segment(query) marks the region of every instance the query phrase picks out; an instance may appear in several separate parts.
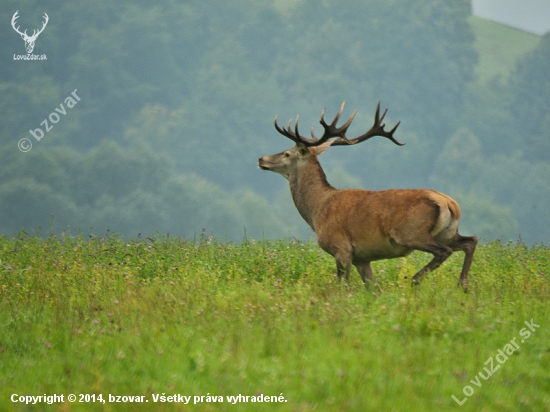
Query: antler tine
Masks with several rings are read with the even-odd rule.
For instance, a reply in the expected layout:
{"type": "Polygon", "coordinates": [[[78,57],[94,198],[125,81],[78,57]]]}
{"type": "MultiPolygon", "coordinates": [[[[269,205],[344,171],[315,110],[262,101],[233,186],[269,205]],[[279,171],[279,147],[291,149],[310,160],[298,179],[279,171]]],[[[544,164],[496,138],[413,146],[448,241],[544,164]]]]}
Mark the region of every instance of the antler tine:
{"type": "Polygon", "coordinates": [[[346,102],[346,100],[345,99],[342,103],[340,108],[338,112],[333,120],[331,124],[331,126],[335,126],[340,117],[343,112],[346,102]]]}
{"type": "Polygon", "coordinates": [[[396,140],[393,136],[393,134],[398,127],[400,125],[401,121],[398,121],[398,122],[392,129],[389,133],[389,137],[388,137],[391,141],[400,146],[406,145],[404,144],[406,143],[402,143],[396,140]]]}
{"type": "MultiPolygon", "coordinates": [[[[386,114],[388,109],[386,108],[383,113],[381,117],[380,114],[380,100],[377,104],[377,106],[375,114],[375,124],[380,124],[383,120],[386,114]]],[[[385,125],[386,124],[382,124],[381,127],[384,127],[385,125]]]]}
{"type": "Polygon", "coordinates": [[[19,29],[20,26],[14,26],[17,24],[16,20],[20,17],[18,14],[18,9],[13,15],[11,23],[13,28],[17,33],[21,35],[26,34],[26,29],[24,33],[22,33],[19,29]]]}
{"type": "MultiPolygon", "coordinates": [[[[283,125],[282,129],[278,124],[278,115],[277,115],[274,120],[274,125],[277,131],[281,134],[287,137],[291,138],[291,136],[289,136],[287,130],[284,125],[283,125]]],[[[289,124],[290,126],[290,121],[289,124]]]]}
{"type": "MultiPolygon", "coordinates": [[[[330,126],[335,126],[343,112],[346,103],[345,99],[342,103],[340,108],[338,112],[331,123],[330,126]]],[[[328,126],[324,118],[325,112],[326,112],[326,108],[324,108],[321,115],[320,122],[324,127],[328,126]]]]}
{"type": "Polygon", "coordinates": [[[292,119],[290,119],[287,124],[286,129],[285,129],[283,125],[283,130],[284,130],[286,131],[284,132],[290,133],[291,127],[292,119]]]}
{"type": "Polygon", "coordinates": [[[329,139],[333,137],[339,137],[350,144],[352,144],[345,135],[346,130],[350,125],[354,118],[357,112],[357,110],[351,115],[343,126],[337,127],[336,125],[343,111],[346,103],[346,99],[342,103],[338,112],[333,120],[330,125],[325,122],[324,116],[326,109],[324,109],[321,115],[320,122],[323,127],[324,127],[325,131],[323,135],[320,139],[317,139],[314,133],[312,125],[311,133],[312,137],[316,140],[315,143],[316,146],[321,144],[325,142],[329,139]]]}
{"type": "Polygon", "coordinates": [[[367,140],[372,137],[377,136],[381,136],[387,138],[396,144],[400,146],[405,144],[398,141],[393,137],[393,134],[397,129],[400,124],[400,120],[389,132],[384,130],[385,125],[382,122],[387,112],[386,108],[380,117],[380,101],[379,101],[376,108],[374,123],[370,130],[358,137],[351,140],[347,139],[345,135],[340,135],[341,139],[334,142],[333,141],[333,145],[344,145],[355,144],[367,140]]]}
{"type": "Polygon", "coordinates": [[[45,28],[49,20],[47,13],[44,13],[43,20],[44,18],[43,27],[41,29],[37,30],[39,32],[36,34],[40,34],[45,28]]]}
{"type": "Polygon", "coordinates": [[[297,140],[300,139],[299,131],[298,130],[299,114],[298,114],[295,121],[294,132],[295,136],[297,140]]]}
{"type": "Polygon", "coordinates": [[[279,119],[277,115],[274,120],[274,125],[277,131],[281,134],[298,144],[298,143],[303,144],[307,146],[311,146],[309,140],[299,135],[298,128],[298,124],[299,116],[298,114],[295,121],[294,132],[292,132],[292,120],[291,118],[285,128],[284,124],[281,128],[278,124],[277,120],[279,119]]]}
{"type": "Polygon", "coordinates": [[[283,133],[279,126],[277,122],[278,118],[278,115],[276,115],[274,119],[274,126],[278,132],[282,134],[283,133]]]}
{"type": "MultiPolygon", "coordinates": [[[[274,125],[277,131],[281,134],[298,144],[301,144],[307,147],[316,146],[324,141],[317,139],[313,131],[313,125],[311,131],[312,139],[304,137],[299,134],[299,115],[297,115],[294,124],[294,131],[292,131],[292,118],[288,123],[286,127],[284,126],[280,127],[277,122],[278,116],[275,117],[274,121],[274,125]]],[[[324,110],[322,116],[323,118],[324,110]]]]}
{"type": "Polygon", "coordinates": [[[45,28],[49,20],[47,13],[44,13],[43,19],[44,18],[43,26],[41,29],[37,30],[33,30],[33,35],[30,37],[34,38],[38,37],[45,28]]]}
{"type": "MultiPolygon", "coordinates": [[[[388,109],[386,108],[383,113],[381,117],[378,120],[379,125],[383,120],[384,119],[388,109]]],[[[384,127],[385,125],[386,124],[381,124],[381,127],[384,127]]]]}
{"type": "Polygon", "coordinates": [[[348,119],[345,124],[338,129],[338,137],[339,137],[349,145],[355,144],[358,142],[354,141],[350,141],[346,136],[345,133],[346,133],[349,126],[350,126],[356,115],[358,110],[356,109],[348,119]]]}
{"type": "Polygon", "coordinates": [[[324,119],[325,111],[326,113],[326,108],[324,108],[321,114],[320,121],[321,124],[326,124],[324,119]]]}
{"type": "MultiPolygon", "coordinates": [[[[328,126],[325,121],[324,119],[325,111],[326,113],[326,108],[324,108],[321,114],[320,120],[319,121],[322,126],[326,129],[328,126]]],[[[316,141],[320,140],[315,136],[314,131],[314,124],[313,124],[310,131],[312,138],[316,141]]]]}

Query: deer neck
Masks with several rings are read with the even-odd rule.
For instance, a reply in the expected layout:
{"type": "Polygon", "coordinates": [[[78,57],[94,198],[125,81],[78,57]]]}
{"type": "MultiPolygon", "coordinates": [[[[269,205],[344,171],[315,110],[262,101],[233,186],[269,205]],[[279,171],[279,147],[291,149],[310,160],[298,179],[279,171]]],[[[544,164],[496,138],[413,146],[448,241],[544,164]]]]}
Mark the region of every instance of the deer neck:
{"type": "Polygon", "coordinates": [[[329,184],[327,180],[324,172],[315,155],[310,157],[307,162],[294,174],[289,177],[289,184],[292,197],[296,207],[303,218],[315,232],[315,219],[318,213],[321,211],[326,200],[336,189],[329,184]]]}

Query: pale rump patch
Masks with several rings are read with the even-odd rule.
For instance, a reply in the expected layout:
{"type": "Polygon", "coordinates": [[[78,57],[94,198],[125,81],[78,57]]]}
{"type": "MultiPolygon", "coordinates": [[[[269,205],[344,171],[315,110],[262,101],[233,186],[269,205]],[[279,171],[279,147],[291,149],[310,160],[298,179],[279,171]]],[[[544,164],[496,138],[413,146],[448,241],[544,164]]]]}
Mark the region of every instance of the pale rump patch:
{"type": "Polygon", "coordinates": [[[445,244],[448,240],[454,236],[458,229],[458,220],[454,218],[450,210],[447,205],[442,206],[444,207],[440,207],[440,212],[438,220],[434,228],[431,232],[431,234],[436,241],[440,242],[445,244]]]}

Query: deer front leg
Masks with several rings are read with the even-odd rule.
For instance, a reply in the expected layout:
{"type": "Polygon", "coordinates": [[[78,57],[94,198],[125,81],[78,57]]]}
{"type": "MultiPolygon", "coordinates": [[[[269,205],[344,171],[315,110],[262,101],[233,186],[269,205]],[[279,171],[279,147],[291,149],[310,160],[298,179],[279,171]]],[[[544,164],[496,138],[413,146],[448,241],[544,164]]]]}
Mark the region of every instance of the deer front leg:
{"type": "Polygon", "coordinates": [[[350,273],[352,264],[352,245],[344,239],[335,239],[331,237],[322,236],[322,234],[318,234],[318,243],[321,248],[322,249],[334,257],[336,261],[338,281],[341,281],[343,277],[348,282],[350,277],[350,273]]]}

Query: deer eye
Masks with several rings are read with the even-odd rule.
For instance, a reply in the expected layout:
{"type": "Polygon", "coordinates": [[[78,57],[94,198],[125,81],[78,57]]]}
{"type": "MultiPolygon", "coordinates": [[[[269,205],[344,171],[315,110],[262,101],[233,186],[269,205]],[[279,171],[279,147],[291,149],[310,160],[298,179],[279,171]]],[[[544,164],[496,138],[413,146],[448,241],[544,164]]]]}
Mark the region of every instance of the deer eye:
{"type": "Polygon", "coordinates": [[[289,152],[285,152],[284,155],[284,156],[288,158],[289,156],[290,158],[290,153],[289,152]]]}

